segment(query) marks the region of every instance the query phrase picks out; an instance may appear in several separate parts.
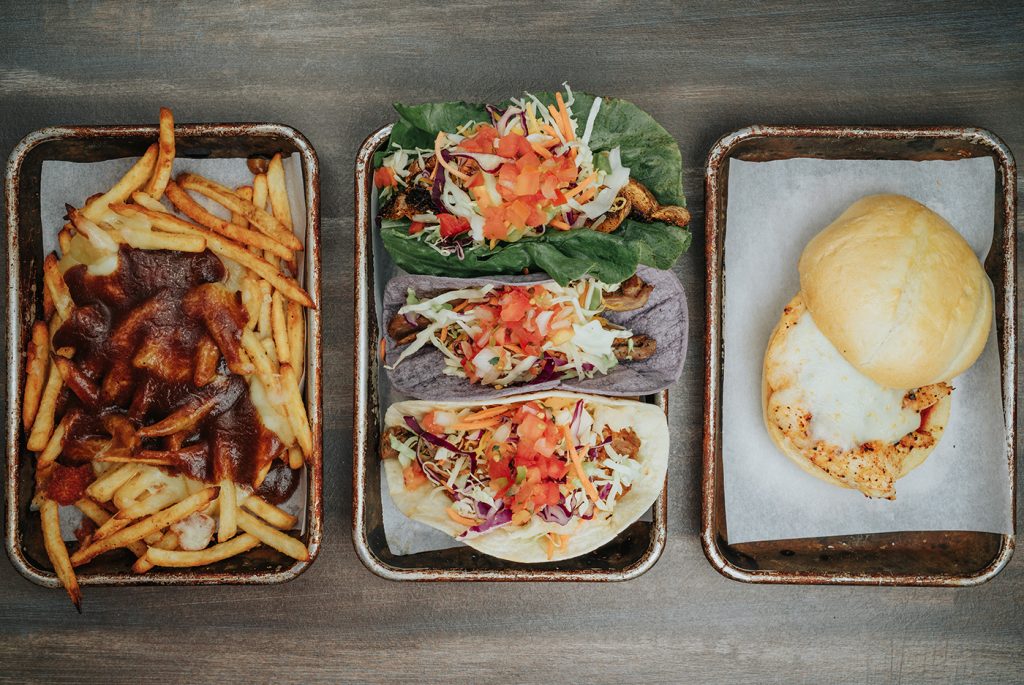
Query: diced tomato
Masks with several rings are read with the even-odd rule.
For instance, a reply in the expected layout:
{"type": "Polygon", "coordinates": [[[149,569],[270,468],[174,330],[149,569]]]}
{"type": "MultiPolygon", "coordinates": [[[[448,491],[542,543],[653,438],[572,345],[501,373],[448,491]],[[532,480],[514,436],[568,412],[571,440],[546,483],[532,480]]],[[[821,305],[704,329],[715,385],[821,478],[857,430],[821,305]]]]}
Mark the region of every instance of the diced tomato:
{"type": "Polygon", "coordinates": [[[397,186],[397,181],[393,172],[390,167],[381,167],[374,172],[373,180],[375,187],[380,188],[397,186]]]}
{"type": "Polygon", "coordinates": [[[404,484],[407,490],[414,490],[418,488],[422,485],[428,482],[428,480],[419,464],[414,461],[403,470],[403,478],[404,484]]]}
{"type": "Polygon", "coordinates": [[[535,169],[523,169],[516,179],[513,190],[518,196],[529,196],[538,193],[540,186],[540,173],[535,169]]]}
{"type": "Polygon", "coordinates": [[[513,322],[522,320],[526,312],[530,307],[530,301],[528,295],[521,289],[509,289],[501,298],[501,319],[505,322],[513,322]]]}
{"type": "Polygon", "coordinates": [[[423,222],[413,221],[410,224],[408,232],[411,236],[419,233],[425,228],[425,224],[423,222]]]}
{"type": "Polygon", "coordinates": [[[529,204],[520,199],[516,199],[506,207],[506,219],[511,227],[522,229],[526,227],[528,217],[530,216],[531,208],[529,204]]]}
{"type": "Polygon", "coordinates": [[[434,411],[430,411],[423,416],[420,421],[420,425],[427,431],[436,435],[442,435],[444,432],[444,427],[437,423],[435,420],[436,415],[434,411]]]}
{"type": "Polygon", "coordinates": [[[497,154],[501,156],[510,158],[532,153],[532,147],[525,137],[516,133],[510,133],[501,138],[497,150],[497,154]]]}
{"type": "Polygon", "coordinates": [[[504,240],[507,236],[509,227],[505,219],[505,211],[504,206],[481,208],[485,221],[483,229],[484,238],[504,240]]]}
{"type": "Polygon", "coordinates": [[[463,217],[459,217],[449,214],[439,214],[438,217],[440,224],[440,234],[442,238],[446,238],[470,231],[470,225],[467,219],[463,217]]]}
{"type": "Polygon", "coordinates": [[[546,223],[548,219],[547,213],[541,210],[540,205],[533,205],[526,220],[527,226],[532,227],[540,226],[546,223]]]}
{"type": "Polygon", "coordinates": [[[539,171],[541,160],[531,148],[528,148],[523,154],[516,162],[516,167],[522,172],[529,171],[527,170],[539,171]]]}
{"type": "Polygon", "coordinates": [[[474,174],[471,177],[467,187],[472,188],[478,187],[484,185],[484,177],[482,171],[479,171],[474,174]]]}
{"type": "Polygon", "coordinates": [[[496,129],[492,126],[488,125],[479,125],[474,135],[463,140],[459,145],[460,149],[471,152],[494,154],[494,141],[498,136],[496,129]]]}

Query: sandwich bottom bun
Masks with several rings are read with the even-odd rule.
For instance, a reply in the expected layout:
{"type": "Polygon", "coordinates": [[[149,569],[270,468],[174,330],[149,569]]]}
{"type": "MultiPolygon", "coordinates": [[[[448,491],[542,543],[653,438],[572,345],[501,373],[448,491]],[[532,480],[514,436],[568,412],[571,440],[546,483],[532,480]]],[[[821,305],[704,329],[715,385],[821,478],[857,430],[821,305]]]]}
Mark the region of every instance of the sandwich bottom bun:
{"type": "Polygon", "coordinates": [[[764,360],[762,383],[763,416],[768,433],[781,452],[806,472],[834,485],[858,490],[868,497],[895,499],[895,482],[925,461],[940,440],[949,419],[952,388],[943,382],[905,392],[889,390],[876,384],[850,366],[816,329],[801,295],[797,294],[786,307],[770,338],[764,360]],[[849,395],[849,407],[822,404],[827,410],[819,420],[829,425],[814,425],[815,417],[807,398],[814,395],[801,386],[801,381],[840,388],[835,396],[849,395]],[[818,334],[830,348],[823,353],[805,341],[817,341],[818,334]],[[798,327],[814,327],[813,331],[799,329],[803,337],[797,340],[792,332],[798,327]]]}

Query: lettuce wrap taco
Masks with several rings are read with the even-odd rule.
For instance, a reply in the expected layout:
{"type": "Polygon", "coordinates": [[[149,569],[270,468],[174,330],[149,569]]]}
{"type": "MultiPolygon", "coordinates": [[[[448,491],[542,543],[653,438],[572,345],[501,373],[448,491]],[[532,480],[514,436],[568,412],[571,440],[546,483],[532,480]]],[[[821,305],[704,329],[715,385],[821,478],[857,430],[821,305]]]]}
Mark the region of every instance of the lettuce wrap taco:
{"type": "Polygon", "coordinates": [[[502,399],[487,403],[406,401],[393,404],[386,413],[381,452],[390,494],[402,514],[450,534],[456,539],[488,555],[523,563],[554,561],[582,555],[609,542],[650,508],[663,488],[667,466],[669,439],[665,415],[659,407],[638,402],[554,391],[502,399]]]}

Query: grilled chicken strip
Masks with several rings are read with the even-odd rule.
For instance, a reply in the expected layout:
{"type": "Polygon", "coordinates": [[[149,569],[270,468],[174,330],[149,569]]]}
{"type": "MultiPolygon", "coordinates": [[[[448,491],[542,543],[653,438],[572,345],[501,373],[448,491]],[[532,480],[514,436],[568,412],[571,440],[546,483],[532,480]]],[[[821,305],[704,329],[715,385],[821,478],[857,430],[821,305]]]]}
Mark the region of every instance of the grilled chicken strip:
{"type": "Polygon", "coordinates": [[[642,334],[639,334],[627,339],[618,339],[613,344],[613,351],[617,360],[622,361],[642,361],[650,358],[656,352],[656,343],[655,339],[642,334]]]}
{"type": "Polygon", "coordinates": [[[635,274],[621,284],[615,292],[605,292],[602,297],[606,309],[610,311],[632,311],[643,307],[647,302],[654,287],[643,280],[635,274]]]}

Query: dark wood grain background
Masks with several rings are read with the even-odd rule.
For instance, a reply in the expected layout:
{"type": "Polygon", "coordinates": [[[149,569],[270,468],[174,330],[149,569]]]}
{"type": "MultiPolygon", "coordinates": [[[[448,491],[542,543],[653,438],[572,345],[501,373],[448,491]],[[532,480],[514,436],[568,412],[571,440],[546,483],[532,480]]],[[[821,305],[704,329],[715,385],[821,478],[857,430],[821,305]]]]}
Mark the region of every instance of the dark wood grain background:
{"type": "Polygon", "coordinates": [[[1024,680],[1024,555],[1018,554],[996,580],[974,589],[758,587],[727,581],[707,565],[698,540],[704,263],[702,167],[707,150],[721,134],[750,123],[961,124],[990,128],[1020,154],[1024,151],[1024,11],[1019,3],[614,3],[574,2],[545,3],[239,2],[151,3],[0,2],[0,151],[10,150],[28,132],[50,124],[155,122],[158,106],[171,106],[180,122],[260,120],[287,123],[306,133],[318,151],[323,170],[326,528],[322,556],[306,575],[280,587],[87,589],[83,616],[76,615],[62,593],[33,586],[0,562],[0,682],[520,682],[1004,683],[1024,680]],[[402,584],[382,581],[365,570],[353,554],[350,533],[352,369],[353,161],[363,136],[392,119],[391,101],[496,100],[524,89],[554,88],[565,79],[578,89],[628,98],[650,112],[678,139],[686,166],[685,187],[697,228],[693,247],[675,268],[690,296],[692,349],[671,406],[673,453],[668,547],[658,566],[637,581],[620,584],[402,584]]]}

